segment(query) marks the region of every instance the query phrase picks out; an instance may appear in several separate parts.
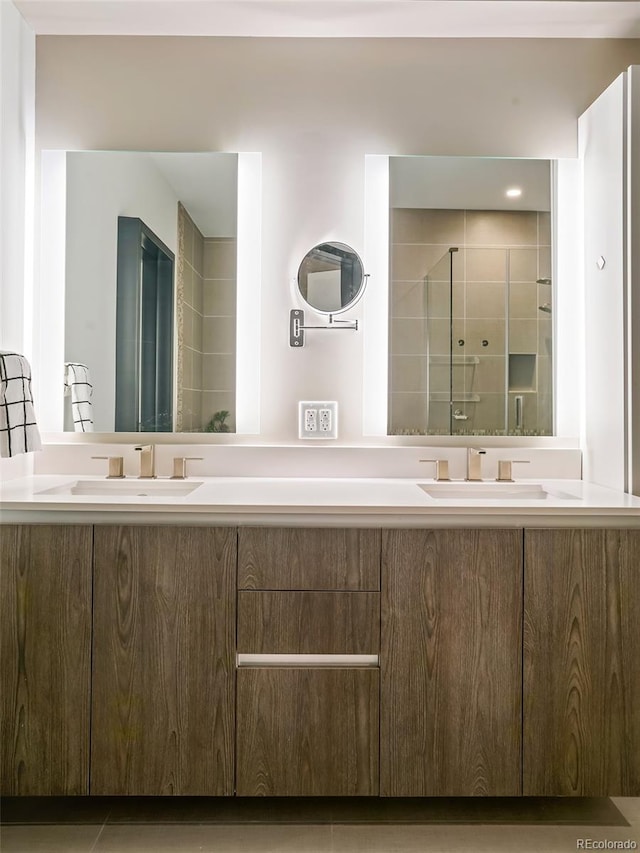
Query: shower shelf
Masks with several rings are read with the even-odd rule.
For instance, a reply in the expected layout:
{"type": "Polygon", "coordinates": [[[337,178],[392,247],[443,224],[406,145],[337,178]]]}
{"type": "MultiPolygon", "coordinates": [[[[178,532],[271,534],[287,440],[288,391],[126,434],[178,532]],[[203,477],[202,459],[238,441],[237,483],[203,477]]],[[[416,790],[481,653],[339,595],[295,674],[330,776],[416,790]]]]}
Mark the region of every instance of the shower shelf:
{"type": "Polygon", "coordinates": [[[451,398],[448,392],[430,392],[429,396],[429,400],[433,402],[457,402],[461,403],[476,402],[480,402],[481,399],[479,395],[469,392],[455,392],[451,398]]]}
{"type": "Polygon", "coordinates": [[[454,366],[460,366],[475,365],[479,364],[479,356],[455,356],[450,357],[446,355],[431,355],[430,360],[431,364],[438,365],[446,365],[451,362],[454,366]]]}

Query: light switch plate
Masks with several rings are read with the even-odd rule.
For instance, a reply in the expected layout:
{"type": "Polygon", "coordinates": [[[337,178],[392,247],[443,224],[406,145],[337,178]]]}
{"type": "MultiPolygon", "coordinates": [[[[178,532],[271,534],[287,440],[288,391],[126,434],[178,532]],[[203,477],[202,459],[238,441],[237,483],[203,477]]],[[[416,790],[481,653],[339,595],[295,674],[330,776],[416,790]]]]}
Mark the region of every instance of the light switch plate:
{"type": "Polygon", "coordinates": [[[334,401],[299,401],[299,439],[338,439],[338,404],[334,401]]]}

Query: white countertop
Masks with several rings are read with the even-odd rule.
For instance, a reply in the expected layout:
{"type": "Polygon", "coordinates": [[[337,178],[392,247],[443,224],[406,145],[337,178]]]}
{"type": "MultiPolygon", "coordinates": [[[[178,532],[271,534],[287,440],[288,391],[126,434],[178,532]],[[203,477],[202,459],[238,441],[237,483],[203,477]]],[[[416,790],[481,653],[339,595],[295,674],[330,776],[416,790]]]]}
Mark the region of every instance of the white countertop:
{"type": "MultiPolygon", "coordinates": [[[[112,494],[101,495],[69,494],[68,489],[76,483],[95,484],[100,480],[91,476],[48,474],[9,481],[0,487],[0,521],[4,523],[78,523],[213,524],[232,525],[241,524],[321,526],[411,526],[415,527],[472,526],[625,526],[640,527],[640,498],[577,480],[518,480],[517,485],[543,486],[543,498],[468,497],[432,498],[419,484],[429,487],[440,485],[429,479],[193,477],[183,482],[199,485],[186,496],[145,495],[145,481],[127,478],[126,483],[137,493],[132,495],[112,494]],[[62,493],[41,494],[47,490],[60,488],[62,493]]],[[[176,482],[157,478],[155,484],[176,482]]],[[[485,481],[477,487],[489,486],[494,481],[485,481]]]]}

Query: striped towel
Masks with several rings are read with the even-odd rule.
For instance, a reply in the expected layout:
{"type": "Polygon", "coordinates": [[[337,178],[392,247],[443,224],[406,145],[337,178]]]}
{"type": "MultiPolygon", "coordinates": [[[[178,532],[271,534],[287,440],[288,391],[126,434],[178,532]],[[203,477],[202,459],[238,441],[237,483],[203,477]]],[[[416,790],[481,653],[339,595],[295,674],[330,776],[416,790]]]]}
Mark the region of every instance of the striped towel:
{"type": "Polygon", "coordinates": [[[36,423],[31,386],[31,370],[27,359],[22,355],[12,352],[0,352],[0,457],[9,457],[41,449],[40,434],[36,423]]]}
{"type": "Polygon", "coordinates": [[[75,432],[93,432],[93,412],[91,398],[93,391],[90,381],[89,370],[87,366],[81,363],[65,363],[65,375],[64,382],[66,394],[70,391],[74,426],[75,432]]]}

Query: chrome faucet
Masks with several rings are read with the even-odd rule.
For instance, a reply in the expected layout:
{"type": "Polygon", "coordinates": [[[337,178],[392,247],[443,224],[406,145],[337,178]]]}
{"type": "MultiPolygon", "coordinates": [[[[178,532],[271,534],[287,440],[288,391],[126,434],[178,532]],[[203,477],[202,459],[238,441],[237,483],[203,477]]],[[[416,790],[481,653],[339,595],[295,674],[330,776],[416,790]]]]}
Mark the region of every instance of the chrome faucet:
{"type": "Polygon", "coordinates": [[[482,481],[481,456],[486,454],[485,449],[470,447],[467,450],[467,472],[466,481],[482,481]]]}
{"type": "Polygon", "coordinates": [[[136,446],[134,450],[141,452],[140,461],[140,469],[139,478],[144,479],[148,479],[155,478],[155,468],[154,445],[145,445],[141,446],[136,446]]]}

